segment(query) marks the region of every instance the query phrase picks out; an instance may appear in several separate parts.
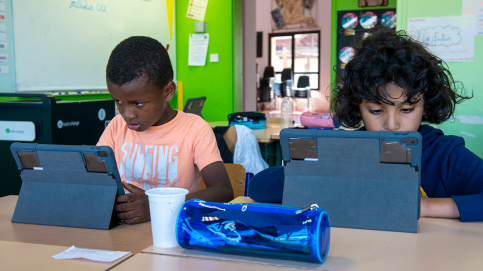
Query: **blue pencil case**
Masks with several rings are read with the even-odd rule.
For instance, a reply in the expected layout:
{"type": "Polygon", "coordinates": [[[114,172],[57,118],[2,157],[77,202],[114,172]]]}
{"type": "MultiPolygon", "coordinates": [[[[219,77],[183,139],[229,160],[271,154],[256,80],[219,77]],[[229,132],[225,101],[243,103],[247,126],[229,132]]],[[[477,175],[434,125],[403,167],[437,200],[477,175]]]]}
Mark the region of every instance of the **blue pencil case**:
{"type": "Polygon", "coordinates": [[[184,203],[178,215],[176,230],[177,240],[180,246],[184,248],[205,250],[214,252],[305,261],[321,263],[325,260],[329,251],[330,239],[330,224],[328,214],[315,204],[305,209],[266,204],[237,204],[208,202],[193,199],[184,203]]]}

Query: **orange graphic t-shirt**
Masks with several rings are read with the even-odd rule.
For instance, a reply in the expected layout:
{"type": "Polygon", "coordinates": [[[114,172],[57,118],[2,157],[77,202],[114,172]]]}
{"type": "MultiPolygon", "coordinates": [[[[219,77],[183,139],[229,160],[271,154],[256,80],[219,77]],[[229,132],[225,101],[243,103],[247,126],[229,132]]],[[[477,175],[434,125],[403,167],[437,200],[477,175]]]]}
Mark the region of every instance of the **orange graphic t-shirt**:
{"type": "Polygon", "coordinates": [[[113,149],[122,181],[125,181],[145,190],[160,187],[179,187],[188,189],[192,193],[200,190],[201,170],[206,166],[214,162],[222,161],[212,129],[207,122],[199,116],[178,111],[176,117],[166,124],[151,127],[143,132],[137,132],[129,129],[121,115],[115,116],[101,136],[97,145],[109,146],[113,149]]]}

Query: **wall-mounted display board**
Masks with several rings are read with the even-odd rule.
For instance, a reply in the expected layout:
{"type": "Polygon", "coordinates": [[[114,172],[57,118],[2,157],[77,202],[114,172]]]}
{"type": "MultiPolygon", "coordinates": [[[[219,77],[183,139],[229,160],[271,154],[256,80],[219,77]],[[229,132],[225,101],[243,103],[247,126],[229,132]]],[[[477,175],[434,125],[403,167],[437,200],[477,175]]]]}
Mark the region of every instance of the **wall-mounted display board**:
{"type": "Polygon", "coordinates": [[[346,10],[337,12],[337,39],[336,64],[337,66],[336,71],[341,76],[343,75],[345,64],[352,58],[355,53],[354,47],[359,43],[361,39],[365,37],[369,31],[375,27],[380,25],[392,28],[396,28],[396,9],[379,9],[369,10],[366,9],[362,10],[346,10]]]}
{"type": "Polygon", "coordinates": [[[105,76],[105,69],[110,52],[119,42],[128,37],[136,35],[149,36],[155,38],[165,46],[169,44],[169,54],[176,72],[176,50],[174,30],[173,1],[159,0],[48,0],[37,1],[27,0],[10,0],[12,4],[16,82],[16,91],[54,91],[77,90],[93,90],[106,89],[105,76]]]}
{"type": "Polygon", "coordinates": [[[0,92],[11,92],[15,90],[15,78],[14,74],[15,70],[14,64],[13,43],[13,31],[11,19],[11,1],[0,1],[0,92]]]}

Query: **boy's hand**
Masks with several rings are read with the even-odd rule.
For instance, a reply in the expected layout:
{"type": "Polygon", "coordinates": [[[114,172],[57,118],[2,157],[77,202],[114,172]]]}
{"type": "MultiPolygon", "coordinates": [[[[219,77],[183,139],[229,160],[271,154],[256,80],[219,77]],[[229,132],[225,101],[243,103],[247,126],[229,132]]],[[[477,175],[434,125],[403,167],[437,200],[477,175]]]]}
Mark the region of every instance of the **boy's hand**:
{"type": "Polygon", "coordinates": [[[123,187],[131,193],[121,195],[116,197],[116,203],[113,209],[117,212],[117,217],[122,220],[127,224],[133,224],[142,223],[150,220],[150,215],[148,197],[145,193],[145,191],[129,183],[123,182],[123,187]]]}

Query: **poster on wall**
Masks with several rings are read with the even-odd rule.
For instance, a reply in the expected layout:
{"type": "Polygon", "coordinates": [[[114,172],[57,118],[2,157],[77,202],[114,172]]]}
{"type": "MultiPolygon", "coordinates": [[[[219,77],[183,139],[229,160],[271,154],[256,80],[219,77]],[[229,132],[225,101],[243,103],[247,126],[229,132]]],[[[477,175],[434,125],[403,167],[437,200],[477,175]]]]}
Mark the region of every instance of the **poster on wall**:
{"type": "Polygon", "coordinates": [[[194,19],[200,21],[204,21],[206,11],[208,3],[208,0],[190,0],[188,6],[186,17],[194,19]]]}
{"type": "Polygon", "coordinates": [[[355,55],[355,47],[367,34],[370,30],[377,26],[383,26],[395,29],[396,25],[396,9],[375,9],[373,10],[360,10],[338,11],[337,39],[336,64],[337,66],[336,71],[338,75],[343,76],[344,67],[347,63],[355,55]]]}
{"type": "Polygon", "coordinates": [[[467,15],[473,15],[477,17],[475,25],[476,25],[476,35],[483,35],[483,1],[479,0],[463,0],[462,3],[462,14],[460,14],[464,16],[467,15]]]}
{"type": "Polygon", "coordinates": [[[315,22],[315,17],[311,14],[314,12],[315,0],[273,0],[272,3],[271,18],[272,16],[272,30],[276,30],[296,28],[298,29],[303,28],[312,28],[316,27],[315,22]]]}
{"type": "Polygon", "coordinates": [[[408,34],[415,39],[425,44],[431,52],[445,61],[450,62],[473,61],[474,55],[474,43],[476,22],[476,16],[450,16],[446,17],[414,18],[408,19],[408,34]]]}

